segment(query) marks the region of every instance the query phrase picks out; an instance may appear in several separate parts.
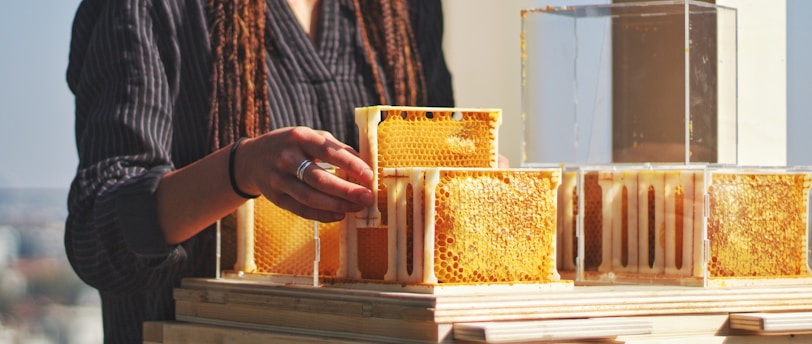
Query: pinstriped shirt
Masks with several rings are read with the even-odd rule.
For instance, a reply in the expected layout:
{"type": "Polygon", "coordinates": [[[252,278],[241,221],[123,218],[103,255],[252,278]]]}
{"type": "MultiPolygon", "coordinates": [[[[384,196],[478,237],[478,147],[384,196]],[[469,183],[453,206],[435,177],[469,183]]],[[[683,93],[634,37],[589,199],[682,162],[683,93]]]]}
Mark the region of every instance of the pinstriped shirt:
{"type": "MultiPolygon", "coordinates": [[[[66,223],[65,246],[72,266],[84,281],[98,289],[102,299],[105,339],[107,343],[141,343],[143,321],[174,319],[172,292],[183,277],[214,277],[214,236],[211,227],[179,246],[167,246],[157,222],[156,189],[163,174],[196,161],[208,153],[208,124],[211,61],[205,5],[209,0],[84,0],[75,15],[67,74],[68,84],[75,96],[75,133],[79,162],[68,200],[69,215],[66,223]]],[[[267,26],[271,48],[267,57],[271,128],[301,125],[330,131],[339,139],[357,147],[353,109],[377,103],[372,70],[365,57],[351,0],[322,0],[320,28],[315,44],[303,30],[284,0],[267,0],[267,26]]],[[[454,106],[450,78],[442,53],[442,14],[439,0],[410,1],[414,30],[426,76],[430,106],[454,106]]]]}

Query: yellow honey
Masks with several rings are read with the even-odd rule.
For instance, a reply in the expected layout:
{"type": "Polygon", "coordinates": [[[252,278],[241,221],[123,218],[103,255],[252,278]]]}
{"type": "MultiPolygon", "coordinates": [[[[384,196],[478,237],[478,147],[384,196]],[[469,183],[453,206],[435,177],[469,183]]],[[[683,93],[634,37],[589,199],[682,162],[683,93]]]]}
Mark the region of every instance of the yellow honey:
{"type": "MultiPolygon", "coordinates": [[[[627,279],[672,280],[685,285],[709,279],[799,277],[809,276],[807,260],[808,194],[812,173],[681,166],[634,165],[577,168],[497,169],[496,131],[501,120],[499,110],[469,110],[380,106],[356,110],[362,157],[373,167],[376,206],[349,216],[342,223],[318,224],[319,253],[314,236],[314,223],[279,208],[263,197],[252,201],[251,254],[240,255],[240,235],[223,235],[222,244],[226,251],[238,246],[236,263],[249,273],[312,276],[314,259],[318,259],[319,275],[326,277],[385,281],[406,284],[477,284],[557,281],[559,270],[591,274],[601,280],[614,280],[620,273],[627,279]],[[250,255],[250,264],[240,263],[240,259],[250,255]]],[[[233,226],[233,219],[227,217],[222,225],[233,226]]],[[[233,256],[224,253],[224,261],[231,261],[233,256]]]]}
{"type": "Polygon", "coordinates": [[[713,181],[708,190],[709,197],[708,238],[710,249],[708,272],[711,277],[764,277],[808,275],[807,260],[807,214],[808,192],[810,185],[810,175],[806,174],[734,173],[718,173],[713,175],[713,181]]]}
{"type": "Polygon", "coordinates": [[[359,214],[347,237],[356,238],[348,255],[351,261],[356,254],[356,264],[362,278],[419,283],[462,283],[467,284],[553,280],[558,278],[555,265],[556,198],[557,188],[560,183],[560,169],[528,171],[497,170],[497,131],[501,118],[500,110],[389,107],[382,106],[356,109],[356,120],[359,128],[361,155],[376,172],[374,184],[377,188],[377,206],[359,214]],[[435,183],[430,175],[442,175],[435,183]]]}
{"type": "MultiPolygon", "coordinates": [[[[315,251],[316,245],[314,235],[314,221],[302,218],[286,210],[280,208],[262,196],[254,200],[254,262],[257,268],[256,273],[263,273],[306,276],[313,274],[313,263],[317,256],[315,251]]],[[[320,245],[319,262],[319,276],[334,276],[339,266],[339,239],[340,229],[339,222],[332,223],[318,223],[318,229],[320,245]]]]}
{"type": "Polygon", "coordinates": [[[462,109],[377,106],[356,109],[356,121],[359,128],[361,155],[371,166],[376,173],[375,182],[377,189],[377,207],[359,215],[359,227],[373,227],[387,223],[387,189],[377,178],[385,168],[408,167],[497,167],[497,136],[498,128],[501,123],[501,111],[490,109],[462,109]]]}
{"type": "Polygon", "coordinates": [[[435,191],[433,228],[434,236],[434,273],[439,283],[462,283],[471,284],[505,282],[541,282],[559,279],[555,267],[556,196],[560,178],[560,170],[533,171],[466,169],[441,169],[435,191]]]}

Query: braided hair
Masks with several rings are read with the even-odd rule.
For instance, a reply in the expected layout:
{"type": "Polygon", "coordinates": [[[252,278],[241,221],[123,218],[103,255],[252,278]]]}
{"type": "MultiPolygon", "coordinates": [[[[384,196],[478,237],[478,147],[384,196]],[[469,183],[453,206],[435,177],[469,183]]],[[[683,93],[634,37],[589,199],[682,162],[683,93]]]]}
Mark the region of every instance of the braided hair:
{"type": "MultiPolygon", "coordinates": [[[[269,130],[269,106],[266,86],[267,68],[265,64],[266,43],[265,30],[266,11],[265,0],[210,0],[208,11],[211,44],[213,57],[210,126],[212,141],[212,151],[227,145],[242,137],[255,137],[269,130]]],[[[379,104],[388,104],[386,94],[392,94],[391,104],[413,106],[424,104],[426,100],[425,81],[409,13],[408,0],[352,0],[368,64],[374,77],[379,104]]]]}

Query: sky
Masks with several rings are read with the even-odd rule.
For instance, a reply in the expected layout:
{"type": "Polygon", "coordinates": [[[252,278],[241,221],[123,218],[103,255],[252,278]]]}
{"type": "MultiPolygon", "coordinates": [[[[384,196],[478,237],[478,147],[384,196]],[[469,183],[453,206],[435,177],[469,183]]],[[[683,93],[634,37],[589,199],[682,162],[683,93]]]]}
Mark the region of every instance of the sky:
{"type": "MultiPolygon", "coordinates": [[[[73,129],[73,97],[68,88],[65,79],[72,20],[80,0],[1,0],[0,5],[0,188],[68,188],[76,168],[77,160],[73,129]]],[[[800,0],[788,0],[788,59],[788,103],[787,107],[790,114],[812,109],[812,97],[808,96],[812,87],[812,73],[807,65],[812,56],[812,23],[807,23],[806,16],[812,12],[812,1],[800,0]]],[[[812,164],[809,147],[789,148],[788,165],[812,164]],[[793,158],[793,151],[804,151],[808,161],[793,158]]],[[[794,137],[808,137],[808,130],[812,123],[791,122],[788,131],[790,140],[794,137]]],[[[812,122],[812,116],[805,115],[798,118],[812,122]]]]}
{"type": "Polygon", "coordinates": [[[0,5],[0,187],[25,187],[68,188],[77,165],[77,156],[73,136],[73,97],[68,88],[65,80],[72,19],[80,0],[1,0],[0,5]]]}

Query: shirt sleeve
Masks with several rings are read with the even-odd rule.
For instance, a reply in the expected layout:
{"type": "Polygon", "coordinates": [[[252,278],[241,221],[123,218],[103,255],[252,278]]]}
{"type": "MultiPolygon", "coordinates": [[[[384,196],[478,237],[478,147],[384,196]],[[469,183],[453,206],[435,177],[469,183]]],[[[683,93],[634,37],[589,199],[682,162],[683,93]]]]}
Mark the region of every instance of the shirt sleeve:
{"type": "Polygon", "coordinates": [[[75,131],[79,165],[69,193],[65,245],[71,263],[82,280],[103,292],[116,294],[163,287],[178,280],[178,273],[187,258],[183,246],[170,246],[165,241],[157,219],[156,190],[163,175],[174,168],[171,158],[173,83],[177,77],[166,71],[178,71],[171,41],[172,14],[148,1],[127,0],[123,1],[87,0],[80,5],[75,17],[67,75],[68,83],[75,95],[76,117],[75,131]]]}
{"type": "Polygon", "coordinates": [[[412,21],[412,25],[426,79],[427,92],[428,98],[426,106],[454,107],[454,100],[451,76],[446,64],[443,49],[443,42],[444,20],[441,0],[422,0],[420,1],[410,1],[410,13],[412,21]]]}

